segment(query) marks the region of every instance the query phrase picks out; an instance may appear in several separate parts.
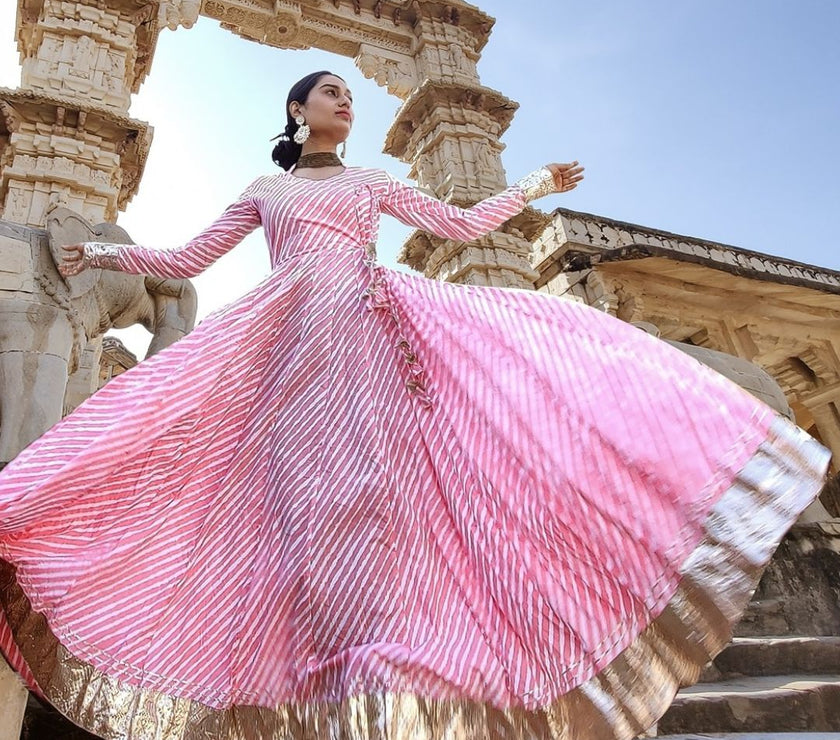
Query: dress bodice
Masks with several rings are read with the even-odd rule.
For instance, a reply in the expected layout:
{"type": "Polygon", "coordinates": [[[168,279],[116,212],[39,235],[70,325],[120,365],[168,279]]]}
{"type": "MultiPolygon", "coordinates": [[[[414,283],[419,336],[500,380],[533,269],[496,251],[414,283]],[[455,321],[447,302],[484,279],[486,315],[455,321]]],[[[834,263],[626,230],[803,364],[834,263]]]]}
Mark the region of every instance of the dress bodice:
{"type": "Polygon", "coordinates": [[[340,174],[323,180],[315,180],[288,174],[258,178],[245,193],[260,214],[273,269],[288,258],[313,250],[363,248],[376,241],[380,211],[380,202],[388,193],[390,179],[383,171],[358,168],[349,168],[340,174]]]}

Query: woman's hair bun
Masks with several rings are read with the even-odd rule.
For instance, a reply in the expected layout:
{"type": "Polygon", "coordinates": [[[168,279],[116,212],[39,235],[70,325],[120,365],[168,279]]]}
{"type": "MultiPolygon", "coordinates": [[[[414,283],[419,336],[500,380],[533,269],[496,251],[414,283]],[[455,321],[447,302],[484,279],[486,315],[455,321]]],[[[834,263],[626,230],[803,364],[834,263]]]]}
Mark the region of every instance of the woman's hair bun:
{"type": "Polygon", "coordinates": [[[300,156],[302,149],[302,145],[297,144],[293,139],[294,133],[289,132],[289,125],[281,134],[276,137],[277,142],[272,151],[272,160],[280,167],[287,171],[296,163],[300,156]]]}

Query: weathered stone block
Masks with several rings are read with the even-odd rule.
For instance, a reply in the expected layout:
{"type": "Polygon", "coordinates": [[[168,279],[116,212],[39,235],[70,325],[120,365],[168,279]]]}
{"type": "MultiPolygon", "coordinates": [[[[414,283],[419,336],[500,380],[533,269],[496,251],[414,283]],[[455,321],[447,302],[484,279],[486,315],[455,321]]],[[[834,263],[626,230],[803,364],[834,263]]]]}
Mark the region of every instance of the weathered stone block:
{"type": "Polygon", "coordinates": [[[840,635],[840,537],[829,534],[819,524],[797,525],[782,543],[765,571],[745,616],[735,630],[738,636],[784,635],[840,635]]]}
{"type": "Polygon", "coordinates": [[[33,265],[30,245],[28,241],[22,241],[0,235],[0,291],[20,291],[28,293],[34,292],[35,288],[33,276],[33,265]]]}

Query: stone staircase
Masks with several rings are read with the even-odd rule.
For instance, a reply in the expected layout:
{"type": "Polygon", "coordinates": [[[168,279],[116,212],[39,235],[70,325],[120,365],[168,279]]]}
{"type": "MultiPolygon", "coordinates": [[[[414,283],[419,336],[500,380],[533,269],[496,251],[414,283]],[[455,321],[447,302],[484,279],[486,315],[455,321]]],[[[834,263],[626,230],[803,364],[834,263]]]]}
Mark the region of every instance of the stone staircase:
{"type": "Polygon", "coordinates": [[[755,733],[806,732],[835,733],[840,740],[840,636],[792,637],[736,638],[706,671],[699,683],[680,692],[670,709],[658,724],[659,736],[670,737],[691,731],[707,733],[755,733]]]}
{"type": "Polygon", "coordinates": [[[666,740],[840,740],[840,528],[835,524],[798,526],[789,534],[769,566],[731,644],[706,668],[698,684],[680,691],[670,709],[658,723],[657,737],[666,740]]]}

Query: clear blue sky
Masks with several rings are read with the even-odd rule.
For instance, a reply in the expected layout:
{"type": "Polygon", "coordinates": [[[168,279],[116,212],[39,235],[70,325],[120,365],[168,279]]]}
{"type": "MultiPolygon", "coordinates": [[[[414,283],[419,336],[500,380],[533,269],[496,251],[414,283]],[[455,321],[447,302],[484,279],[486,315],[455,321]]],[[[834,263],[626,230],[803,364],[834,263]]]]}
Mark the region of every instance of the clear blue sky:
{"type": "MultiPolygon", "coordinates": [[[[498,20],[478,67],[483,82],[522,104],[506,136],[503,161],[511,181],[546,161],[578,159],[587,166],[587,180],[575,193],[547,198],[536,204],[545,210],[564,206],[840,270],[840,251],[834,226],[840,202],[840,2],[832,0],[611,0],[485,0],[476,4],[498,20]]],[[[402,177],[408,168],[380,152],[398,101],[359,74],[351,60],[315,51],[282,51],[248,43],[203,18],[192,30],[162,31],[151,76],[133,102],[132,115],[155,125],[155,141],[141,190],[120,220],[138,242],[169,247],[193,236],[256,176],[274,171],[268,139],[283,127],[283,102],[289,85],[308,71],[327,67],[346,78],[356,94],[357,121],[348,149],[348,163],[384,167],[402,177]]],[[[197,280],[201,315],[238,296],[261,279],[268,267],[261,235],[250,239],[197,280]]],[[[19,77],[13,39],[14,15],[10,7],[0,21],[0,84],[15,88],[19,77]]],[[[379,257],[390,266],[408,230],[383,222],[379,257]]],[[[141,333],[126,339],[134,351],[142,351],[141,333]]]]}

